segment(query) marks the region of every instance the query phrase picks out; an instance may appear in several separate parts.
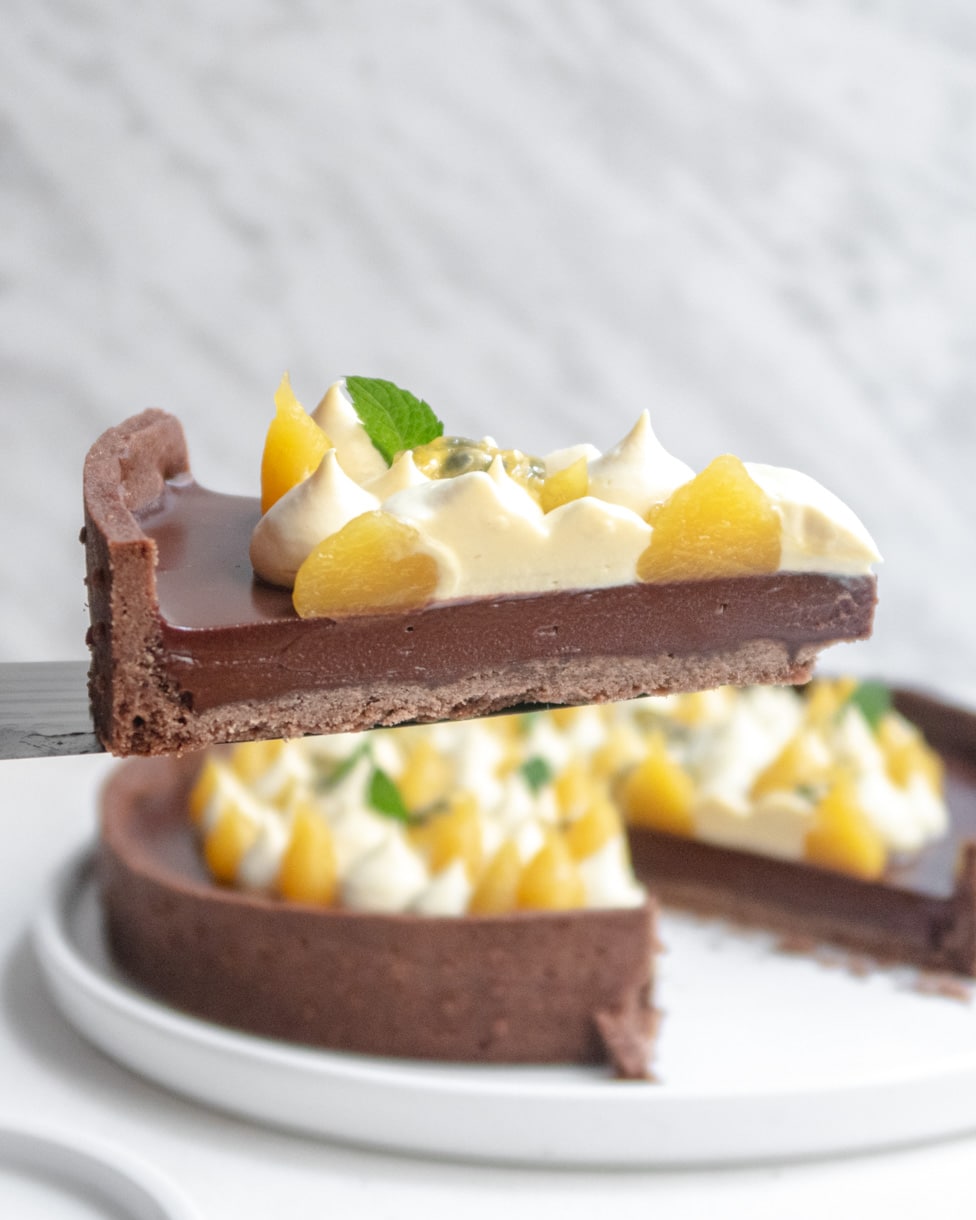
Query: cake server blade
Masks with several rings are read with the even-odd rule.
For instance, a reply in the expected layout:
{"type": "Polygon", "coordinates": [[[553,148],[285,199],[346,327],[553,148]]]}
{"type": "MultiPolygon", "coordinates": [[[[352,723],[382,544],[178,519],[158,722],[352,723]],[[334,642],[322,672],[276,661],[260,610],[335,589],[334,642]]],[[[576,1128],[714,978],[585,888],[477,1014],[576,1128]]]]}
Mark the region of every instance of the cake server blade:
{"type": "Polygon", "coordinates": [[[0,759],[61,756],[104,752],[95,734],[90,714],[87,685],[88,661],[0,663],[0,759]]]}
{"type": "MultiPolygon", "coordinates": [[[[0,759],[37,758],[100,753],[106,752],[95,733],[90,713],[87,683],[89,665],[88,661],[56,661],[52,662],[0,662],[0,759]]],[[[539,703],[515,706],[487,713],[487,717],[549,709],[560,705],[539,703]]]]}

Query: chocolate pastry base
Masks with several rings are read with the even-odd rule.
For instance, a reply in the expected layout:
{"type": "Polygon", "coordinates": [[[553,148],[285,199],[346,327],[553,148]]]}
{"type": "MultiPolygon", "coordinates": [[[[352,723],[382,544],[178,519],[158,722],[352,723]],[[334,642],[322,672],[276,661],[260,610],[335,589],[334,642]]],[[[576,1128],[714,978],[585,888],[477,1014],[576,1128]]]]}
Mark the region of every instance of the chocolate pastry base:
{"type": "Polygon", "coordinates": [[[387,1056],[486,1063],[612,1063],[620,1077],[646,1078],[655,1020],[651,1004],[655,909],[651,901],[636,909],[517,913],[509,916],[443,918],[365,913],[303,906],[217,886],[201,865],[185,803],[198,760],[133,760],[116,770],[103,794],[99,872],[109,941],[116,960],[136,981],[172,1005],[203,1018],[260,1035],[340,1050],[387,1056]]]}
{"type": "Polygon", "coordinates": [[[629,835],[635,873],[664,904],[780,931],[795,945],[827,942],[884,960],[899,961],[976,977],[976,715],[919,694],[905,691],[896,693],[896,707],[921,729],[946,765],[946,792],[951,818],[948,834],[909,862],[892,866],[882,880],[873,883],[808,865],[728,849],[645,829],[631,828],[629,835]]]}
{"type": "Polygon", "coordinates": [[[191,480],[183,431],[175,417],[149,410],[104,434],[88,454],[85,470],[86,539],[91,627],[90,693],[96,730],[107,749],[117,754],[177,753],[215,742],[344,731],[401,723],[464,718],[530,706],[590,703],[733,684],[804,682],[819,650],[831,643],[869,636],[876,597],[876,578],[800,573],[491,598],[436,604],[415,612],[301,620],[293,610],[290,593],[254,580],[248,558],[249,536],[260,515],[257,500],[208,492],[191,480]]]}

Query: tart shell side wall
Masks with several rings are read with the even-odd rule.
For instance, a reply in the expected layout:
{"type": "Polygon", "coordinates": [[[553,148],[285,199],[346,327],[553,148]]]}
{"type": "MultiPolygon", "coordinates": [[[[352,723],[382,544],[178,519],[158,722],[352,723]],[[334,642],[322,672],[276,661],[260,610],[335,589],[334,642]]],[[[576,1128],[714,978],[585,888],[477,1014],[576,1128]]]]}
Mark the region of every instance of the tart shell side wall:
{"type": "Polygon", "coordinates": [[[654,1015],[651,1008],[654,909],[651,903],[640,909],[552,913],[528,912],[506,917],[441,919],[308,908],[217,887],[201,872],[183,806],[188,770],[163,760],[125,764],[109,782],[104,797],[100,876],[108,935],[115,958],[139,983],[172,1004],[200,1017],[261,1035],[365,1054],[493,1063],[602,1062],[610,1045],[620,1074],[645,1075],[654,1015]]]}
{"type": "Polygon", "coordinates": [[[156,595],[155,574],[157,555],[155,543],[145,535],[132,512],[162,498],[165,481],[188,472],[188,454],[180,422],[160,410],[148,410],[105,433],[87,454],[84,476],[85,544],[91,626],[87,637],[92,657],[88,684],[95,730],[105,747],[119,754],[149,752],[167,718],[171,700],[179,707],[179,696],[162,674],[159,658],[162,650],[156,595]]]}
{"type": "Polygon", "coordinates": [[[628,835],[636,874],[665,904],[777,931],[801,949],[825,942],[880,958],[976,977],[976,715],[918,692],[897,689],[893,694],[896,708],[920,729],[945,762],[950,825],[947,837],[926,849],[916,860],[893,866],[881,881],[869,882],[797,862],[774,859],[632,826],[628,835]]]}

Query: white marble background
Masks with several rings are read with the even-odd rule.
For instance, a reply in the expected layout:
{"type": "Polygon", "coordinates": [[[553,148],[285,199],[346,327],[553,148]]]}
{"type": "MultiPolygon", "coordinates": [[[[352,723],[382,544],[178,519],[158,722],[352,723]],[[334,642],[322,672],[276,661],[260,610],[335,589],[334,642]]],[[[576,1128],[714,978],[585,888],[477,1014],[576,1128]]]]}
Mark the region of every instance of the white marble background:
{"type": "Polygon", "coordinates": [[[87,0],[5,0],[0,41],[0,520],[0,659],[43,659],[84,654],[80,479],[84,451],[100,431],[146,405],[164,406],[184,419],[198,478],[220,490],[253,490],[273,391],[284,368],[309,406],[336,375],[353,372],[390,377],[428,398],[456,433],[484,433],[534,451],[584,439],[609,447],[647,404],[663,441],[697,467],[719,452],[806,468],[851,502],[873,530],[886,557],[876,639],[835,655],[833,664],[934,685],[976,701],[973,525],[976,508],[976,11],[967,1],[686,3],[394,2],[110,4],[87,0]]]}

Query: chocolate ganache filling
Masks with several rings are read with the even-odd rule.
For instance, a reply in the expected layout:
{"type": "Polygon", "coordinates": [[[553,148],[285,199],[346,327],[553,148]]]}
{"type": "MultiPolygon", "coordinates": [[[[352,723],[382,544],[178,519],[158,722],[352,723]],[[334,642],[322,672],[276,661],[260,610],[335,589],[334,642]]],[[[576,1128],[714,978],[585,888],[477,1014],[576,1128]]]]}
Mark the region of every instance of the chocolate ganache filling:
{"type": "Polygon", "coordinates": [[[268,695],[283,694],[302,686],[350,686],[373,680],[436,688],[461,672],[480,672],[537,661],[715,655],[755,637],[756,623],[795,657],[817,644],[862,634],[875,600],[875,578],[788,573],[665,584],[635,584],[604,589],[501,597],[437,604],[414,612],[366,615],[345,619],[299,619],[292,606],[290,593],[254,578],[247,556],[248,540],[261,511],[256,500],[211,492],[186,479],[168,482],[161,502],[137,518],[158,549],[157,591],[167,670],[199,711],[250,697],[256,687],[268,695]]]}

